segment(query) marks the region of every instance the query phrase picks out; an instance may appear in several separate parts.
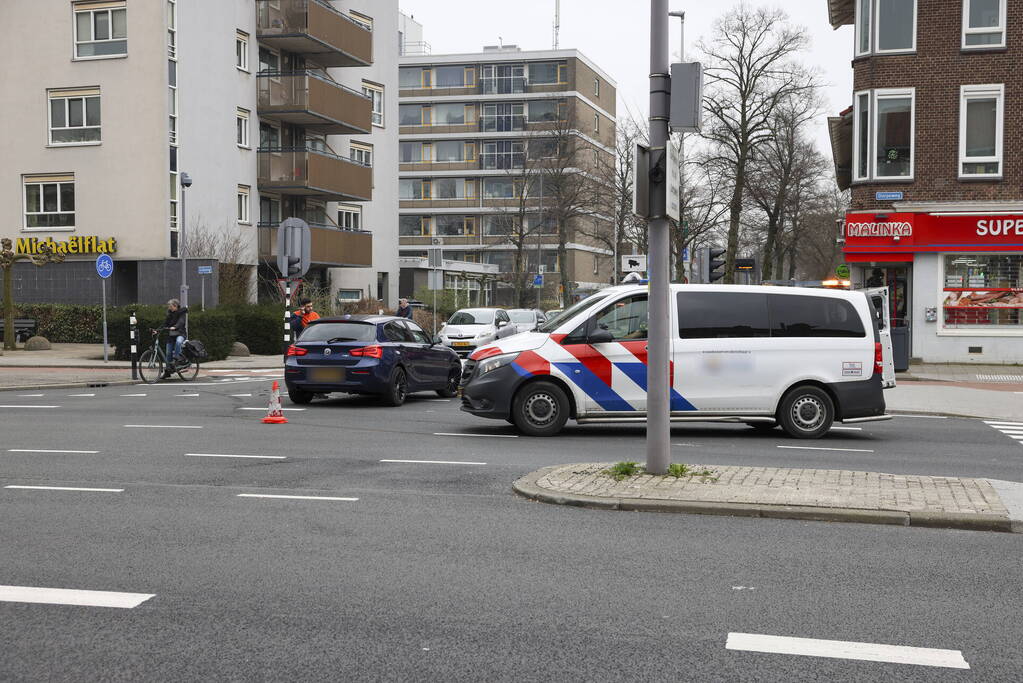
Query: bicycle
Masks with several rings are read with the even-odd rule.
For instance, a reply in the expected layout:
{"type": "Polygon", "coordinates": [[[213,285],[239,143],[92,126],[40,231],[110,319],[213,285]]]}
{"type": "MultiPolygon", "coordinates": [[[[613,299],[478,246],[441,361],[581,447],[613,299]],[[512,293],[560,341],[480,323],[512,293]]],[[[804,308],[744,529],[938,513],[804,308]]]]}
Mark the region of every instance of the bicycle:
{"type": "MultiPolygon", "coordinates": [[[[164,345],[160,343],[160,333],[166,330],[166,328],[160,328],[152,331],[153,341],[152,347],[143,352],[139,357],[138,368],[141,379],[148,384],[153,384],[163,379],[165,367],[168,363],[164,349],[164,345]]],[[[183,353],[178,362],[170,365],[170,373],[176,373],[184,381],[193,381],[198,375],[200,367],[199,361],[188,357],[183,353]]]]}

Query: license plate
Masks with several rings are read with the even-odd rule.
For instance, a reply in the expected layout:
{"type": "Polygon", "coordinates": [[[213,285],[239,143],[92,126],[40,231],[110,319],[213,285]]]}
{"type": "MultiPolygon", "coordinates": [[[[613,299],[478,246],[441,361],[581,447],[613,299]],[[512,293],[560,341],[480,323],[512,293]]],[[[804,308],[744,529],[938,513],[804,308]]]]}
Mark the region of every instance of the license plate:
{"type": "Polygon", "coordinates": [[[342,382],[345,378],[345,368],[310,368],[308,371],[308,378],[310,382],[323,383],[342,382]]]}
{"type": "Polygon", "coordinates": [[[456,341],[451,344],[455,347],[468,347],[471,345],[470,342],[458,342],[456,341]]]}

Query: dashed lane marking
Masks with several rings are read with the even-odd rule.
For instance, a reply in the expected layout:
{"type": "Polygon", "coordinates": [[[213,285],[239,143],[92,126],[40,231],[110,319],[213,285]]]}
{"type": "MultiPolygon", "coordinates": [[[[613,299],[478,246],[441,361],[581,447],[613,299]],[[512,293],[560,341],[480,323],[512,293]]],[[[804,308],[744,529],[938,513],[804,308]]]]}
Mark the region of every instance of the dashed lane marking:
{"type": "Polygon", "coordinates": [[[183,397],[197,397],[201,395],[197,393],[188,393],[186,394],[181,394],[178,396],[183,397]]]}
{"type": "Polygon", "coordinates": [[[117,493],[124,492],[124,488],[97,488],[75,487],[45,486],[39,485],[6,485],[4,489],[35,490],[62,491],[85,492],[98,492],[117,493]]]}
{"type": "Polygon", "coordinates": [[[845,448],[827,447],[795,446],[777,445],[776,448],[785,449],[812,450],[825,451],[859,452],[870,453],[874,453],[875,451],[871,449],[861,449],[845,448]]]}
{"type": "Polygon", "coordinates": [[[252,397],[252,393],[247,393],[243,394],[233,394],[229,396],[233,397],[252,397]]]}
{"type": "Polygon", "coordinates": [[[63,406],[55,405],[26,405],[0,405],[0,409],[55,409],[60,408],[63,406]]]}
{"type": "Polygon", "coordinates": [[[95,397],[96,393],[83,393],[79,394],[70,394],[66,396],[70,397],[95,397]]]}
{"type": "Polygon", "coordinates": [[[156,596],[149,594],[105,591],[0,585],[0,601],[9,602],[41,604],[53,604],[79,606],[132,609],[156,596]]]}
{"type": "Polygon", "coordinates": [[[41,393],[36,393],[38,394],[21,394],[17,396],[19,397],[42,397],[45,395],[41,393]]]}
{"type": "Polygon", "coordinates": [[[260,494],[237,494],[237,497],[250,498],[282,499],[305,500],[314,500],[337,501],[354,502],[359,500],[358,498],[350,497],[309,496],[297,495],[260,494]]]}
{"type": "Polygon", "coordinates": [[[119,395],[122,397],[145,397],[148,395],[145,393],[136,393],[134,394],[125,394],[119,395]]]}
{"type": "Polygon", "coordinates": [[[185,456],[192,457],[204,457],[227,458],[260,459],[274,459],[281,460],[286,459],[286,456],[262,455],[221,454],[202,453],[186,453],[185,456]]]}
{"type": "Polygon", "coordinates": [[[832,426],[829,430],[836,431],[834,430],[843,431],[862,431],[862,427],[833,426],[832,426]]]}
{"type": "Polygon", "coordinates": [[[453,461],[427,460],[397,459],[381,459],[380,463],[407,463],[430,464],[470,465],[486,465],[486,462],[453,461]]]}
{"type": "Polygon", "coordinates": [[[725,649],[778,654],[784,654],[905,664],[962,669],[970,669],[960,650],[951,650],[848,641],[827,640],[745,633],[728,633],[725,649]]]}
{"type": "Polygon", "coordinates": [[[92,450],[68,450],[46,449],[8,449],[8,452],[25,453],[40,453],[63,454],[96,454],[100,451],[92,450]]]}
{"type": "Polygon", "coordinates": [[[127,424],[122,427],[129,428],[155,428],[178,429],[202,429],[204,426],[188,425],[154,425],[132,424],[127,424]]]}
{"type": "Polygon", "coordinates": [[[441,436],[477,437],[492,438],[518,438],[518,435],[485,434],[455,433],[434,433],[434,435],[441,436]]]}

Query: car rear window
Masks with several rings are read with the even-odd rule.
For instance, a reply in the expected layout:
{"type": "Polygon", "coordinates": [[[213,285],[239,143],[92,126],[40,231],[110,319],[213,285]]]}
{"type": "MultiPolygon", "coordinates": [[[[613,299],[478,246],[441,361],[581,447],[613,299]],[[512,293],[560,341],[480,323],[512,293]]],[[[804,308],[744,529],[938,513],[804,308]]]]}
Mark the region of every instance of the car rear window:
{"type": "Polygon", "coordinates": [[[334,340],[338,341],[355,341],[364,342],[376,340],[376,325],[371,323],[358,322],[354,322],[312,324],[303,331],[299,338],[302,342],[334,340]]]}

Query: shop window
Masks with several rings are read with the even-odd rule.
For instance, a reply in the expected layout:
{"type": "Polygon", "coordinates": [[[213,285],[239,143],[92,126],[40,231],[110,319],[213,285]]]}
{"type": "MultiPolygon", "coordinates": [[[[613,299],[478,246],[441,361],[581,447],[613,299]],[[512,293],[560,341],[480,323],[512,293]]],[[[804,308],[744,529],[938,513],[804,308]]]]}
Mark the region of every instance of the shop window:
{"type": "Polygon", "coordinates": [[[943,257],[943,328],[955,330],[981,330],[988,331],[996,329],[1023,333],[1023,254],[948,254],[943,257]]]}
{"type": "Polygon", "coordinates": [[[126,25],[126,2],[108,2],[104,3],[77,3],[74,7],[75,28],[74,33],[75,57],[79,59],[91,59],[123,56],[127,54],[126,25]],[[102,4],[101,8],[93,7],[102,4]]]}
{"type": "Polygon", "coordinates": [[[101,142],[101,113],[99,88],[70,90],[48,90],[49,108],[49,144],[55,145],[95,144],[101,142]]]}
{"type": "Polygon", "coordinates": [[[1007,0],[963,0],[963,30],[962,49],[980,49],[1005,47],[1006,8],[1007,0]]]}
{"type": "Polygon", "coordinates": [[[23,176],[24,212],[24,230],[73,230],[75,226],[75,188],[74,175],[42,175],[40,176],[23,176]]]}
{"type": "Polygon", "coordinates": [[[960,177],[966,178],[991,176],[1000,178],[1002,161],[1004,102],[1004,85],[973,85],[961,87],[960,118],[960,140],[959,145],[960,177]]]}
{"type": "Polygon", "coordinates": [[[855,7],[856,55],[909,52],[915,50],[916,18],[916,0],[857,0],[855,7]]]}

